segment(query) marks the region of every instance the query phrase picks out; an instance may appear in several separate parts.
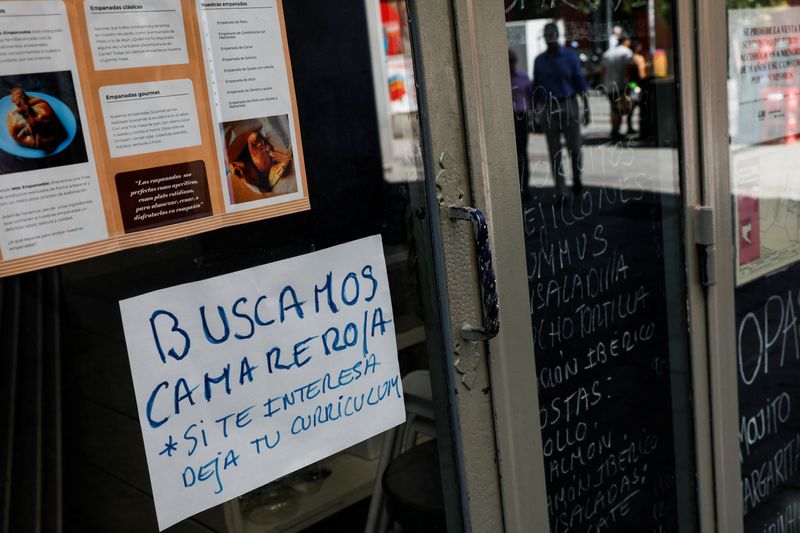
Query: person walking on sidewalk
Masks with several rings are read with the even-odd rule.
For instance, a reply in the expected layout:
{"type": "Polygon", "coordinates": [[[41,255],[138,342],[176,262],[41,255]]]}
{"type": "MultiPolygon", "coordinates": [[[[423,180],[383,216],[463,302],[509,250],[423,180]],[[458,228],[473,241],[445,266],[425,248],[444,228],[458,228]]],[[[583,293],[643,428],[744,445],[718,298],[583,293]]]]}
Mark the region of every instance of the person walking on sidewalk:
{"type": "Polygon", "coordinates": [[[582,143],[581,122],[587,126],[590,121],[590,110],[587,97],[588,85],[584,77],[579,59],[574,52],[558,43],[559,33],[557,25],[551,22],[544,26],[544,38],[548,48],[534,60],[533,93],[534,110],[544,129],[556,188],[559,194],[563,194],[565,185],[565,175],[563,162],[561,137],[563,134],[572,165],[572,181],[574,194],[578,195],[582,189],[581,173],[582,169],[582,143]],[[581,114],[578,99],[579,95],[583,101],[583,113],[581,114]]]}
{"type": "Polygon", "coordinates": [[[634,54],[630,47],[632,42],[629,37],[624,36],[620,44],[607,50],[601,57],[601,78],[609,98],[611,115],[611,123],[612,129],[611,134],[612,142],[621,139],[620,131],[623,115],[629,116],[631,112],[630,105],[630,100],[626,92],[628,84],[629,68],[632,63],[634,54]]]}

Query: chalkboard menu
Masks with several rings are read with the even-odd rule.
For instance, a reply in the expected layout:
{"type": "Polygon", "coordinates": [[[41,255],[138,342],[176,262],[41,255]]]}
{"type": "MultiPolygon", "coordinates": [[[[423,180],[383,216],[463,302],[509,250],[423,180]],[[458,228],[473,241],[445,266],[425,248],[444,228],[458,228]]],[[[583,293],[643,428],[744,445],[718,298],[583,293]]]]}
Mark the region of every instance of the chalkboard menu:
{"type": "MultiPolygon", "coordinates": [[[[677,205],[677,197],[648,191],[636,178],[625,178],[605,187],[587,187],[581,195],[556,196],[551,188],[534,189],[523,203],[531,306],[540,406],[540,416],[551,530],[558,533],[577,532],[678,531],[679,516],[676,483],[675,438],[690,440],[688,432],[676,432],[673,420],[673,389],[668,318],[671,306],[684,306],[682,279],[666,282],[664,205],[677,205]]],[[[685,321],[678,325],[685,339],[685,321]]],[[[689,493],[692,487],[680,487],[689,493]]]]}
{"type": "Polygon", "coordinates": [[[790,268],[739,287],[736,291],[736,324],[739,412],[740,457],[742,466],[742,499],[746,532],[787,532],[800,530],[800,410],[795,406],[800,386],[800,264],[796,264],[790,268]]]}

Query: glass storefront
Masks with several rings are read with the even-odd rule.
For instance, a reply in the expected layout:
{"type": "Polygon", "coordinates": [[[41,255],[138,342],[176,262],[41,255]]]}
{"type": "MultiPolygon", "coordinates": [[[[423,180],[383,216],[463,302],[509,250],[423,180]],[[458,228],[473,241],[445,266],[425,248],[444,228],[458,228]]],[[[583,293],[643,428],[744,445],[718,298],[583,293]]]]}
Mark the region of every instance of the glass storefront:
{"type": "Polygon", "coordinates": [[[672,0],[529,1],[314,0],[0,0],[0,258],[0,532],[399,532],[477,531],[790,533],[800,528],[800,420],[793,409],[800,377],[800,184],[793,172],[800,131],[800,4],[797,0],[728,1],[723,5],[672,0]]]}

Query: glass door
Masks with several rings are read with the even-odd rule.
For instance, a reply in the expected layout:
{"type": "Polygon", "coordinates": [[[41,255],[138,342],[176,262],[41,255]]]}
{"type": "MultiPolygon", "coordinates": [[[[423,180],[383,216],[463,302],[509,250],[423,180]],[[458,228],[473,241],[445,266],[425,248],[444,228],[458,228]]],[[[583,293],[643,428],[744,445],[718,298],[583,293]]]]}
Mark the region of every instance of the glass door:
{"type": "Polygon", "coordinates": [[[699,280],[687,274],[687,258],[696,252],[684,214],[695,177],[686,177],[682,163],[689,140],[683,133],[685,73],[678,22],[684,3],[668,2],[498,2],[458,2],[466,105],[473,174],[473,202],[489,212],[498,263],[509,267],[497,280],[502,299],[501,316],[521,317],[510,334],[527,339],[508,351],[506,338],[490,343],[493,400],[502,425],[506,405],[520,406],[505,398],[505,391],[520,392],[506,368],[528,363],[533,374],[527,385],[538,394],[524,399],[538,411],[538,427],[531,433],[528,419],[508,423],[511,443],[498,442],[506,519],[522,529],[538,518],[538,527],[552,531],[699,531],[694,392],[689,291],[699,288],[699,280]],[[514,488],[523,480],[506,481],[503,456],[521,452],[516,446],[526,447],[531,471],[541,485],[519,497],[514,488]]]}

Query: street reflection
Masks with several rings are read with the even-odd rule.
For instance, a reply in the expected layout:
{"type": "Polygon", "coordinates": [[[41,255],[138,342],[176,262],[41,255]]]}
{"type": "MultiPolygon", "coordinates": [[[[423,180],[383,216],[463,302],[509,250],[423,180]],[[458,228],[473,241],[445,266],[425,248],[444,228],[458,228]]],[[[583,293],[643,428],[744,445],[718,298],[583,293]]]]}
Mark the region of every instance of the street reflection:
{"type": "Polygon", "coordinates": [[[689,400],[690,381],[686,335],[678,115],[675,72],[671,72],[672,36],[668,2],[659,2],[661,17],[656,23],[654,2],[634,6],[606,3],[604,13],[567,5],[506,3],[509,54],[532,75],[529,114],[519,100],[525,73],[510,71],[515,116],[531,317],[539,397],[541,431],[551,531],[677,532],[696,531],[692,457],[693,449],[689,400]],[[563,138],[560,155],[553,154],[553,116],[563,138]],[[528,120],[527,136],[520,142],[520,123],[528,120]],[[554,25],[559,31],[558,47],[553,44],[554,25]]]}
{"type": "MultiPolygon", "coordinates": [[[[631,135],[612,142],[609,134],[610,106],[606,96],[595,91],[589,94],[589,104],[592,111],[592,122],[582,130],[584,139],[583,150],[582,179],[584,186],[607,187],[619,186],[620,178],[626,176],[635,177],[645,190],[675,194],[679,194],[679,182],[677,169],[678,159],[678,148],[654,146],[654,142],[631,135]]],[[[544,133],[530,133],[527,148],[527,158],[530,171],[529,186],[533,188],[550,187],[554,183],[549,163],[547,148],[544,133]]],[[[634,128],[638,130],[641,119],[639,113],[635,111],[633,120],[634,128]]]]}

